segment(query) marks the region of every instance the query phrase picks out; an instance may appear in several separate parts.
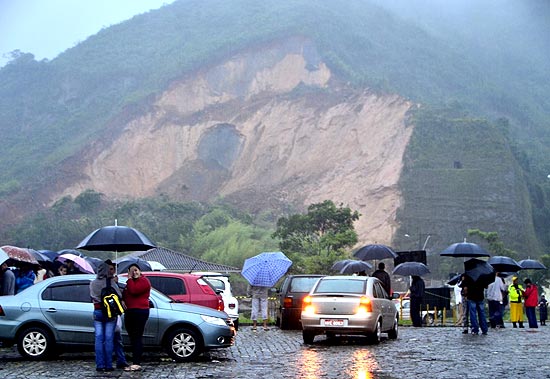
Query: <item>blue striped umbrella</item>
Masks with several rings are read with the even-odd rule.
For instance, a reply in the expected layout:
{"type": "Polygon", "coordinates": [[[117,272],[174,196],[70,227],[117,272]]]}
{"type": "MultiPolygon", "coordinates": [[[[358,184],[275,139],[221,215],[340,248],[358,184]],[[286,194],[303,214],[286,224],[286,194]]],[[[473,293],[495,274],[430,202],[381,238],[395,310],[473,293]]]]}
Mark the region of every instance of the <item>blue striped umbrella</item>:
{"type": "Polygon", "coordinates": [[[288,270],[292,264],[292,261],[281,252],[264,252],[245,260],[242,271],[242,274],[252,286],[273,287],[277,282],[288,270]]]}

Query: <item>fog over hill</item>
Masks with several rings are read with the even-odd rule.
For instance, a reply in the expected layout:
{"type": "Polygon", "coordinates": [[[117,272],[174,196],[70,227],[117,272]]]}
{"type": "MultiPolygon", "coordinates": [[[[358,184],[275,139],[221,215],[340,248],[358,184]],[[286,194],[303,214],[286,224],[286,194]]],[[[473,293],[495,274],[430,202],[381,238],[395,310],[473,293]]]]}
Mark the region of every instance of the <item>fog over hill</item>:
{"type": "Polygon", "coordinates": [[[540,254],[550,246],[550,233],[544,229],[550,220],[549,152],[550,148],[550,105],[549,6],[544,2],[476,1],[327,1],[313,4],[308,1],[179,1],[102,31],[52,60],[37,62],[30,54],[22,54],[0,70],[0,129],[4,142],[0,146],[0,211],[7,216],[0,224],[4,228],[26,215],[90,188],[113,199],[165,196],[184,201],[212,201],[221,197],[250,212],[302,210],[309,204],[329,199],[358,210],[362,215],[356,226],[361,243],[377,242],[391,244],[400,249],[417,248],[417,241],[431,235],[429,249],[434,251],[464,238],[470,228],[498,232],[510,246],[540,254]]]}

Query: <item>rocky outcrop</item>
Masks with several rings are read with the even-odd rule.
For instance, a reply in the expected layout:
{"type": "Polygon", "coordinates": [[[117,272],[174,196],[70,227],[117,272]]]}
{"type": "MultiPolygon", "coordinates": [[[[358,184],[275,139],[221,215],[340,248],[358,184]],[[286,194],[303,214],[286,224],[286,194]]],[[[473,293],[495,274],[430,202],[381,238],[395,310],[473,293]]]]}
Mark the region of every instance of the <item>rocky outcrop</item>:
{"type": "Polygon", "coordinates": [[[175,198],[187,200],[206,200],[223,195],[250,208],[260,209],[276,202],[305,206],[328,199],[359,211],[362,215],[356,226],[361,242],[390,243],[395,227],[395,216],[401,200],[397,184],[401,172],[403,155],[412,132],[406,121],[406,114],[413,104],[400,97],[353,90],[338,82],[307,40],[291,40],[258,52],[247,52],[176,82],[156,100],[150,111],[121,126],[123,132],[106,147],[89,156],[83,170],[83,177],[57,196],[78,194],[85,189],[91,188],[110,197],[141,197],[165,193],[175,198]]]}

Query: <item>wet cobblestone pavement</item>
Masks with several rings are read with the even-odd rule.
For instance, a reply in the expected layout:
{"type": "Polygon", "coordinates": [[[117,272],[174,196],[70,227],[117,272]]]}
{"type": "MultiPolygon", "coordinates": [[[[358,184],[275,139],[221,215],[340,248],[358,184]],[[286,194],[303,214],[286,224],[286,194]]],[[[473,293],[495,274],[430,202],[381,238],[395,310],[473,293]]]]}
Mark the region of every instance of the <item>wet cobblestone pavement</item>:
{"type": "Polygon", "coordinates": [[[507,325],[506,329],[490,330],[487,336],[463,335],[460,328],[448,327],[429,327],[423,328],[401,327],[398,340],[383,340],[380,345],[368,345],[363,338],[337,338],[330,341],[319,335],[313,345],[303,345],[300,331],[282,331],[278,329],[251,331],[250,327],[243,326],[239,332],[235,346],[207,353],[199,361],[191,363],[173,363],[167,355],[149,352],[144,357],[144,371],[131,373],[118,370],[111,373],[96,373],[93,353],[63,354],[56,360],[37,362],[23,360],[13,348],[0,348],[0,378],[186,378],[206,379],[225,378],[298,378],[303,379],[332,378],[336,379],[445,378],[550,378],[550,326],[536,329],[514,329],[507,325]]]}

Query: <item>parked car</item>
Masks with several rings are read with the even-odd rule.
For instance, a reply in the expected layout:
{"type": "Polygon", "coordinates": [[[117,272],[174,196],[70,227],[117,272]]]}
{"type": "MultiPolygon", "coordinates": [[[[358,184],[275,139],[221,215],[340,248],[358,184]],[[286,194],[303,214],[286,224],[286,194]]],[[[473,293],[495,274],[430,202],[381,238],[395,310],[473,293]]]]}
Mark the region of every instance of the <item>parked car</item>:
{"type": "MultiPolygon", "coordinates": [[[[153,272],[143,271],[142,274],[148,278],[154,288],[178,302],[188,303],[205,306],[217,310],[224,311],[224,302],[221,294],[217,293],[215,289],[208,281],[204,280],[201,276],[187,273],[177,273],[161,271],[159,272],[153,272]]],[[[121,276],[127,276],[125,273],[121,276]]]]}
{"type": "Polygon", "coordinates": [[[312,344],[315,336],[326,333],[327,337],[338,335],[366,335],[371,343],[380,343],[381,333],[387,333],[389,339],[396,339],[398,335],[398,314],[394,303],[389,298],[378,279],[373,277],[355,276],[326,276],[318,280],[308,295],[304,298],[301,316],[304,344],[312,344]]]}
{"type": "Polygon", "coordinates": [[[239,322],[239,304],[237,299],[233,296],[231,284],[229,280],[229,275],[215,272],[192,272],[192,274],[200,276],[204,279],[206,279],[222,297],[224,305],[224,311],[232,318],[236,330],[238,330],[239,322]]]}
{"type": "Polygon", "coordinates": [[[276,315],[276,325],[283,329],[301,329],[302,327],[300,319],[302,308],[302,300],[310,291],[313,286],[323,275],[289,275],[284,280],[280,288],[277,292],[278,304],[276,315]]]}
{"type": "MultiPolygon", "coordinates": [[[[395,299],[394,301],[398,314],[400,320],[410,320],[410,298],[405,298],[403,299],[395,299]]],[[[435,322],[435,311],[433,310],[427,311],[423,310],[421,311],[422,323],[425,325],[433,325],[435,322]]],[[[438,312],[438,317],[441,319],[443,316],[442,312],[438,312]]]]}
{"type": "MultiPolygon", "coordinates": [[[[0,296],[0,339],[4,347],[16,344],[20,354],[27,359],[35,360],[48,358],[59,352],[81,349],[93,350],[95,341],[92,315],[94,309],[89,292],[90,281],[94,279],[95,275],[69,275],[50,278],[33,285],[13,296],[0,296]]],[[[163,348],[175,361],[189,361],[208,350],[233,346],[236,333],[232,322],[227,313],[196,305],[178,303],[152,288],[150,298],[150,314],[144,331],[143,342],[145,348],[158,350],[163,348]]],[[[124,343],[129,345],[129,340],[124,327],[122,333],[124,343]]],[[[126,279],[121,277],[119,286],[123,287],[126,279]]]]}

